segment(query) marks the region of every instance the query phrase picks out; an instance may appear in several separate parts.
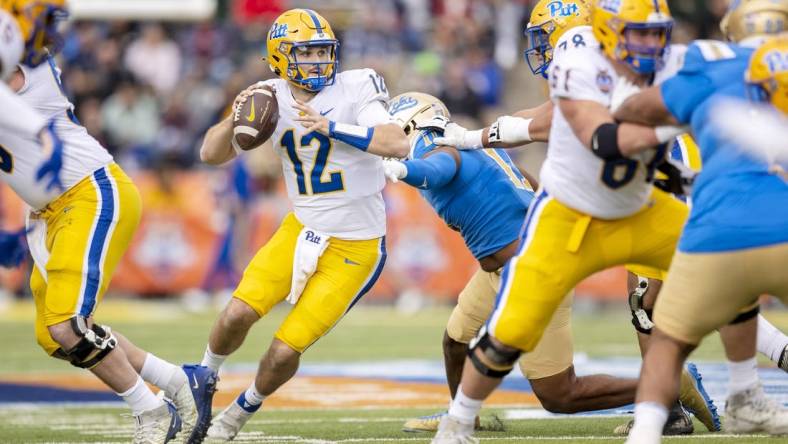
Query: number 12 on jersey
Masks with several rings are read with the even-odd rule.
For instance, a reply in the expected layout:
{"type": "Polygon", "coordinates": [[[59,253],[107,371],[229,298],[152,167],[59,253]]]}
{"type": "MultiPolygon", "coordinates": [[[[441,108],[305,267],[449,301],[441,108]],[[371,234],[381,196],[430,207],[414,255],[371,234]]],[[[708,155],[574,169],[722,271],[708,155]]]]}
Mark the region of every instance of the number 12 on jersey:
{"type": "Polygon", "coordinates": [[[297,147],[293,128],[283,134],[279,144],[284,147],[290,160],[293,164],[296,175],[299,194],[304,195],[313,195],[345,190],[342,172],[336,171],[329,173],[327,182],[323,180],[323,175],[332,147],[332,142],[327,136],[314,131],[302,136],[297,147]],[[312,169],[308,176],[311,193],[307,186],[306,174],[303,163],[298,156],[297,151],[299,147],[309,146],[317,141],[319,145],[312,169]]]}

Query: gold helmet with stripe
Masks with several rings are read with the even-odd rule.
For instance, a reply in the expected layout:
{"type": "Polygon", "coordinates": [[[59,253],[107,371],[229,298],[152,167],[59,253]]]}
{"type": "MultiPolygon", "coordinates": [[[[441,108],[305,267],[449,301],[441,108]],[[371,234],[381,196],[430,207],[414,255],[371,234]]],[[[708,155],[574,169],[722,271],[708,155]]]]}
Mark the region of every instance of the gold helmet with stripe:
{"type": "Polygon", "coordinates": [[[626,63],[632,70],[639,74],[650,74],[659,69],[664,62],[663,57],[669,44],[673,21],[666,0],[596,0],[592,12],[592,26],[595,37],[599,42],[604,52],[609,58],[626,63]],[[634,34],[656,32],[659,36],[657,45],[634,43],[634,34]]]}
{"type": "Polygon", "coordinates": [[[745,80],[747,84],[750,98],[759,101],[769,102],[782,112],[788,115],[788,33],[784,33],[766,41],[765,43],[758,47],[751,57],[749,65],[745,75],[745,80]]]}
{"type": "Polygon", "coordinates": [[[589,0],[540,0],[533,8],[530,19],[525,31],[526,42],[525,59],[533,73],[547,77],[547,69],[552,59],[553,51],[559,39],[566,31],[577,26],[591,25],[591,9],[589,0]]]}
{"type": "Polygon", "coordinates": [[[317,92],[334,82],[338,69],[337,53],[339,44],[327,20],[311,9],[291,9],[281,14],[273,23],[267,37],[267,60],[272,71],[278,76],[296,87],[312,92],[317,92]]]}
{"type": "Polygon", "coordinates": [[[64,39],[58,28],[62,21],[68,17],[68,10],[66,0],[0,0],[1,7],[10,12],[16,19],[25,41],[25,53],[21,62],[34,68],[46,60],[49,55],[58,53],[63,47],[64,39]]]}

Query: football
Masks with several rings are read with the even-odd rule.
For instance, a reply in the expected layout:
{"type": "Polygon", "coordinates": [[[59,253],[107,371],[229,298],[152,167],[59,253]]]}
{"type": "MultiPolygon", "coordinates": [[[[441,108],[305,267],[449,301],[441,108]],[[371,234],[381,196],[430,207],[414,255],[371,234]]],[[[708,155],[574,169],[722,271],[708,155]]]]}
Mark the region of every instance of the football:
{"type": "Polygon", "coordinates": [[[269,86],[263,86],[255,90],[237,107],[233,116],[233,127],[232,144],[235,149],[250,150],[259,146],[271,137],[276,127],[279,115],[278,110],[278,105],[274,91],[269,86]]]}

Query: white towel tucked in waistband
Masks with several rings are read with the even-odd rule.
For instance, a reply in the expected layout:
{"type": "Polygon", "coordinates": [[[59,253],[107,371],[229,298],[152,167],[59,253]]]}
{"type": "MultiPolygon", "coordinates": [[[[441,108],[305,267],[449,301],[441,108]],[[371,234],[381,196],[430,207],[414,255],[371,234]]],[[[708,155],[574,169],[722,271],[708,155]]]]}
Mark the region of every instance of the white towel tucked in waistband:
{"type": "Polygon", "coordinates": [[[299,234],[294,252],[293,271],[291,285],[291,290],[286,300],[291,304],[295,304],[298,300],[311,276],[315,273],[320,256],[323,254],[329,243],[329,236],[308,227],[304,227],[299,234]]]}

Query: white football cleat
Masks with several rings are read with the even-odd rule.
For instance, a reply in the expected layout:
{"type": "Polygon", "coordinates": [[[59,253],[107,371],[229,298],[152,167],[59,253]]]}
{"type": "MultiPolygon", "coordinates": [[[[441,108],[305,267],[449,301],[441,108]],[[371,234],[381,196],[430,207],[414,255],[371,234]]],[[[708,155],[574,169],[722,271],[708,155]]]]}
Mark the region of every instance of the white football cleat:
{"type": "Polygon", "coordinates": [[[726,402],[724,428],[727,432],[739,434],[758,432],[764,432],[774,435],[788,435],[788,411],[775,401],[765,395],[762,387],[759,383],[757,386],[729,396],[726,402]]]}
{"type": "Polygon", "coordinates": [[[435,444],[478,444],[480,441],[472,436],[474,429],[474,424],[465,424],[459,421],[450,415],[446,415],[442,419],[438,427],[438,432],[430,443],[435,444]]]}
{"type": "Polygon", "coordinates": [[[176,434],[181,431],[181,421],[174,406],[170,403],[165,401],[162,405],[156,408],[142,412],[141,414],[134,416],[136,423],[132,444],[164,444],[175,438],[176,434]]]}
{"type": "Polygon", "coordinates": [[[253,414],[253,412],[248,412],[242,408],[234,401],[218,415],[212,421],[207,433],[207,437],[214,439],[229,441],[234,439],[248,420],[253,414]]]}

